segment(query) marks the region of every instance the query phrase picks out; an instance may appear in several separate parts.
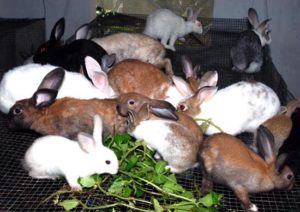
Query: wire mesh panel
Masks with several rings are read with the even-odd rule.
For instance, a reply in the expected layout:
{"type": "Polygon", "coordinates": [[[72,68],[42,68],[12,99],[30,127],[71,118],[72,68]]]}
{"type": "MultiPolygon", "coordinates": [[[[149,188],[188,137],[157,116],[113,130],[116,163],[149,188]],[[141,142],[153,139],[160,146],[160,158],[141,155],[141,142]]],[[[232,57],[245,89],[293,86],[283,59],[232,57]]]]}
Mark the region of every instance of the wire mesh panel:
{"type": "MultiPolygon", "coordinates": [[[[1,145],[0,156],[0,211],[63,211],[62,207],[55,205],[53,200],[47,201],[43,201],[48,197],[62,187],[66,186],[66,181],[63,179],[56,180],[40,179],[32,179],[22,167],[22,159],[27,149],[39,135],[33,132],[10,131],[6,126],[7,116],[0,113],[0,141],[1,145]]],[[[199,75],[210,69],[218,70],[220,77],[218,86],[223,87],[240,80],[241,76],[231,70],[230,60],[228,55],[230,48],[238,35],[236,33],[248,28],[248,22],[244,19],[237,20],[227,19],[203,19],[203,23],[210,26],[206,34],[201,36],[188,36],[186,42],[178,41],[176,44],[177,52],[168,52],[168,55],[171,59],[176,74],[182,75],[181,64],[181,55],[185,54],[190,57],[193,63],[202,65],[199,75]]],[[[300,173],[299,169],[295,169],[296,173],[295,184],[294,188],[290,191],[274,191],[250,195],[251,201],[257,205],[260,211],[300,211],[300,173]]],[[[279,96],[282,102],[286,101],[288,91],[284,82],[274,66],[268,54],[264,61],[263,72],[254,77],[272,87],[279,96]]],[[[121,15],[113,17],[101,20],[102,32],[112,33],[118,31],[129,30],[124,26],[129,26],[133,25],[142,30],[144,20],[121,15]]],[[[224,195],[219,211],[243,211],[240,204],[235,195],[231,190],[219,185],[215,185],[213,190],[224,195]]],[[[200,188],[201,184],[201,173],[199,168],[177,175],[177,179],[180,184],[188,190],[194,190],[195,186],[200,188]]],[[[111,202],[111,198],[95,191],[91,191],[83,194],[79,193],[75,196],[88,206],[95,205],[107,204],[111,202]]],[[[248,142],[253,138],[248,134],[243,134],[238,136],[246,142],[248,142]]],[[[98,30],[97,19],[92,24],[96,24],[94,30],[98,30]]],[[[117,208],[117,211],[127,211],[123,208],[117,208]]],[[[140,205],[147,210],[149,205],[140,205]]],[[[146,195],[144,198],[148,200],[152,197],[146,195]]],[[[81,211],[81,207],[74,210],[81,211]]]]}

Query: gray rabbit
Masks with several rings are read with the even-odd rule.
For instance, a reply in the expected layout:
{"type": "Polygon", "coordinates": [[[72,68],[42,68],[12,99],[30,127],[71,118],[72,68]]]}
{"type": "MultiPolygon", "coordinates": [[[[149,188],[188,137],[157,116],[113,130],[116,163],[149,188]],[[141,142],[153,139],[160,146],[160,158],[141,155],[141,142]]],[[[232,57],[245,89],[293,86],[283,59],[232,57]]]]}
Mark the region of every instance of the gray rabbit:
{"type": "Polygon", "coordinates": [[[256,10],[252,8],[249,8],[248,13],[248,19],[253,29],[241,32],[241,33],[237,41],[230,51],[230,55],[232,60],[233,66],[233,70],[240,72],[248,73],[252,73],[259,72],[263,63],[263,47],[271,43],[270,31],[269,27],[269,23],[271,19],[267,19],[260,23],[258,17],[256,10]]]}

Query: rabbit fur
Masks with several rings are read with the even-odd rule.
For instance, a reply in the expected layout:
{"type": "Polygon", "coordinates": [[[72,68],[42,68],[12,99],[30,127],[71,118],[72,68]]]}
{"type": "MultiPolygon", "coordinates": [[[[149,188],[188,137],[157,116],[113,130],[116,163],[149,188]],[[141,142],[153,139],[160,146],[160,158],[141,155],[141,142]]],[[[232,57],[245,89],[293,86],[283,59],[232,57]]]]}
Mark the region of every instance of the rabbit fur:
{"type": "Polygon", "coordinates": [[[277,157],[274,150],[274,141],[271,132],[263,126],[260,126],[258,130],[257,142],[258,142],[260,151],[264,157],[262,158],[251,150],[239,139],[231,135],[224,133],[218,133],[211,136],[203,142],[199,155],[201,163],[202,175],[203,176],[202,181],[201,193],[205,194],[212,189],[213,182],[219,183],[227,186],[232,189],[246,210],[253,211],[258,211],[257,206],[251,202],[248,195],[251,193],[265,192],[275,189],[292,189],[294,182],[294,174],[288,166],[284,166],[286,155],[281,155],[277,157]]]}
{"type": "MultiPolygon", "coordinates": [[[[51,77],[50,71],[60,68],[56,66],[36,64],[26,64],[28,65],[19,66],[12,69],[5,73],[0,84],[0,109],[2,112],[7,114],[9,110],[18,100],[30,98],[37,89],[40,84],[43,84],[42,80],[51,77]]],[[[96,60],[91,57],[86,57],[85,62],[87,70],[91,71],[97,69],[97,74],[93,78],[93,82],[95,86],[81,74],[73,72],[64,71],[64,79],[56,99],[59,99],[65,97],[71,97],[81,99],[86,99],[97,98],[101,99],[105,98],[109,98],[115,95],[113,91],[109,85],[106,73],[103,72],[96,60]]]]}
{"type": "Polygon", "coordinates": [[[164,47],[161,43],[154,39],[146,35],[137,33],[131,33],[121,32],[102,37],[91,39],[105,49],[108,54],[116,54],[116,63],[126,59],[137,59],[141,61],[150,63],[156,66],[161,69],[164,69],[165,73],[171,76],[173,75],[173,71],[171,62],[169,58],[166,58],[166,51],[164,47]]]}
{"type": "Polygon", "coordinates": [[[201,129],[191,117],[181,113],[177,113],[172,105],[165,101],[151,99],[143,95],[135,93],[128,93],[120,96],[118,100],[118,106],[117,108],[120,114],[128,117],[128,132],[137,139],[143,139],[149,147],[157,152],[162,158],[168,162],[168,166],[165,168],[170,168],[171,172],[176,173],[180,173],[194,167],[198,166],[197,154],[199,150],[203,137],[201,129]]]}
{"type": "Polygon", "coordinates": [[[104,128],[103,130],[105,135],[117,133],[124,133],[126,129],[125,126],[125,118],[119,115],[116,109],[117,101],[114,97],[114,99],[78,99],[67,97],[56,99],[56,97],[63,80],[64,72],[62,69],[58,69],[54,73],[51,78],[47,79],[40,85],[38,89],[31,98],[17,101],[8,114],[8,126],[13,129],[22,129],[33,130],[43,135],[60,135],[74,140],[79,132],[84,132],[91,133],[93,124],[92,121],[94,115],[98,113],[103,121],[104,128]]]}
{"type": "Polygon", "coordinates": [[[102,140],[102,122],[99,115],[95,115],[93,119],[94,123],[93,135],[81,132],[77,136],[78,141],[70,140],[64,137],[52,135],[41,137],[35,140],[28,150],[26,151],[23,163],[24,167],[29,171],[29,175],[34,178],[48,178],[53,179],[62,175],[65,177],[72,190],[78,191],[82,190],[81,185],[77,182],[79,177],[89,176],[93,174],[100,174],[104,173],[115,174],[118,172],[118,159],[113,151],[103,145],[102,140]]]}
{"type": "Polygon", "coordinates": [[[241,33],[237,41],[233,46],[230,51],[230,55],[232,60],[233,65],[233,69],[240,72],[249,73],[254,73],[260,71],[261,67],[263,63],[264,56],[263,47],[271,43],[271,38],[270,34],[269,23],[271,19],[267,19],[260,23],[258,17],[256,10],[252,8],[249,8],[248,13],[248,19],[253,29],[244,31],[241,33]]]}
{"type": "MultiPolygon", "coordinates": [[[[209,120],[220,128],[224,132],[232,135],[236,135],[243,132],[249,132],[254,133],[259,126],[261,124],[278,113],[280,110],[280,102],[276,93],[270,88],[261,82],[249,81],[241,81],[219,90],[218,91],[215,85],[216,81],[213,81],[212,85],[201,88],[191,97],[179,103],[177,107],[180,110],[196,119],[204,119],[209,120]]],[[[219,132],[220,130],[211,125],[207,129],[204,133],[208,135],[219,132]]]]}
{"type": "Polygon", "coordinates": [[[197,20],[200,10],[198,10],[194,15],[192,8],[188,7],[187,10],[187,19],[186,21],[181,17],[172,12],[171,10],[162,8],[156,10],[147,16],[146,23],[143,33],[152,37],[156,39],[160,39],[165,48],[175,51],[174,44],[178,38],[182,38],[186,35],[192,32],[202,34],[203,30],[201,22],[197,20]]]}
{"type": "Polygon", "coordinates": [[[89,79],[85,66],[84,59],[87,56],[93,57],[96,61],[100,64],[103,71],[107,71],[110,66],[112,66],[115,61],[115,55],[108,55],[106,51],[102,47],[98,45],[94,42],[86,39],[81,39],[85,36],[81,35],[89,32],[88,26],[84,25],[76,31],[76,40],[68,44],[62,45],[61,38],[64,33],[65,23],[64,18],[62,18],[57,21],[51,32],[50,39],[45,43],[44,43],[38,48],[33,57],[33,61],[36,63],[56,65],[62,67],[68,71],[81,72],[89,79]]]}
{"type": "Polygon", "coordinates": [[[151,64],[147,63],[134,59],[126,59],[116,64],[108,73],[108,80],[112,88],[116,94],[121,94],[129,92],[133,92],[140,93],[149,97],[162,100],[166,100],[175,106],[183,99],[193,94],[190,85],[186,81],[181,78],[177,76],[168,76],[155,66],[151,64]]]}

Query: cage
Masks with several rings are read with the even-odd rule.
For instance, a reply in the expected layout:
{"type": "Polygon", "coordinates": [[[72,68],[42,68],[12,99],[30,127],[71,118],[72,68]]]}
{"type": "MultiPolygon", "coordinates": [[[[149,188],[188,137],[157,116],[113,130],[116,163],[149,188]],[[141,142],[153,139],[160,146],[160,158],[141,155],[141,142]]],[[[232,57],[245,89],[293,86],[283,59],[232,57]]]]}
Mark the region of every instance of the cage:
{"type": "MultiPolygon", "coordinates": [[[[0,207],[1,211],[63,211],[61,207],[56,205],[51,201],[41,202],[54,192],[67,184],[64,180],[40,180],[30,178],[22,167],[22,159],[26,150],[39,135],[33,132],[21,132],[11,131],[6,127],[7,117],[5,114],[0,114],[0,132],[1,148],[0,161],[1,167],[0,176],[1,180],[0,189],[0,207]]],[[[176,52],[168,52],[168,55],[171,59],[175,74],[182,75],[181,69],[180,56],[184,54],[190,57],[194,64],[201,64],[201,71],[199,75],[208,70],[217,70],[220,76],[219,85],[221,88],[238,81],[241,80],[241,75],[231,71],[231,66],[229,56],[229,51],[239,32],[248,29],[249,25],[246,19],[201,19],[203,25],[207,26],[207,30],[204,35],[199,36],[189,35],[184,43],[179,41],[176,44],[176,52]]],[[[290,191],[273,191],[264,193],[254,194],[250,196],[251,200],[257,205],[260,211],[300,211],[300,182],[299,157],[293,159],[294,166],[294,170],[296,174],[294,188],[290,191]]],[[[102,36],[116,32],[124,31],[133,32],[140,32],[144,24],[144,19],[120,14],[113,14],[103,17],[98,17],[90,23],[93,29],[93,34],[97,36],[102,36]]],[[[269,54],[267,48],[262,71],[254,75],[255,79],[261,81],[274,89],[280,98],[282,104],[293,97],[289,92],[285,83],[276,69],[269,54]]],[[[218,209],[220,211],[243,211],[239,202],[233,192],[225,187],[216,184],[214,191],[224,194],[224,198],[221,205],[218,209]]],[[[178,181],[186,188],[191,189],[194,183],[201,184],[201,173],[199,169],[194,169],[177,176],[178,181]]],[[[80,195],[77,197],[87,205],[97,205],[110,202],[110,198],[96,193],[94,194],[80,195]]],[[[246,142],[250,142],[251,138],[249,134],[238,135],[246,142]]],[[[117,211],[125,211],[127,210],[118,206],[117,211]]],[[[74,211],[82,211],[83,209],[79,207],[74,211]]],[[[148,210],[147,206],[143,206],[145,210],[148,210]]],[[[146,195],[146,199],[152,198],[146,195]]]]}

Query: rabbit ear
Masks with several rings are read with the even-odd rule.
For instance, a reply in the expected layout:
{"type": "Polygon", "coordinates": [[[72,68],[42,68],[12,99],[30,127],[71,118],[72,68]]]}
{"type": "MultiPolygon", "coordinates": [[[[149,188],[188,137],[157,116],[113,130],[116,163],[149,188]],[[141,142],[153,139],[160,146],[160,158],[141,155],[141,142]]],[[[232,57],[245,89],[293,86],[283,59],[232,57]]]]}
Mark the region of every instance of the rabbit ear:
{"type": "Polygon", "coordinates": [[[52,41],[60,41],[62,36],[63,36],[65,28],[65,20],[66,19],[62,18],[58,20],[52,29],[50,37],[51,42],[52,41]]]}
{"type": "Polygon", "coordinates": [[[116,59],[116,54],[112,53],[114,54],[108,54],[104,55],[101,59],[101,66],[104,72],[108,72],[108,68],[112,66],[115,63],[116,59]]]}
{"type": "Polygon", "coordinates": [[[196,78],[197,78],[197,75],[196,70],[193,69],[191,60],[186,56],[184,54],[181,58],[183,73],[184,71],[185,77],[186,79],[191,77],[196,78]]]}
{"type": "Polygon", "coordinates": [[[287,158],[288,158],[288,154],[284,153],[283,153],[279,155],[276,160],[276,169],[279,173],[280,171],[283,167],[286,162],[287,158]]]}
{"type": "Polygon", "coordinates": [[[172,76],[173,84],[174,82],[175,86],[182,95],[187,96],[192,95],[192,91],[189,85],[186,81],[181,78],[176,76],[172,76]]]}
{"type": "Polygon", "coordinates": [[[192,20],[195,20],[193,21],[197,20],[198,16],[199,16],[200,12],[202,9],[203,8],[199,8],[193,15],[192,20]]]}
{"type": "Polygon", "coordinates": [[[159,100],[155,100],[151,102],[150,107],[150,112],[156,116],[162,118],[178,121],[178,117],[176,113],[176,109],[173,105],[168,102],[159,100]]]}
{"type": "Polygon", "coordinates": [[[102,145],[102,139],[103,125],[101,117],[98,115],[94,115],[94,122],[93,137],[95,141],[98,145],[102,145]]]}
{"type": "Polygon", "coordinates": [[[65,70],[61,68],[56,68],[49,72],[43,79],[38,88],[39,89],[47,89],[56,90],[58,91],[62,84],[64,80],[65,72],[65,70]]]}
{"type": "Polygon", "coordinates": [[[208,100],[213,97],[216,93],[218,89],[218,87],[214,86],[207,86],[200,88],[195,95],[196,95],[197,98],[201,105],[201,103],[208,100]]]}
{"type": "Polygon", "coordinates": [[[87,39],[89,40],[92,36],[92,30],[91,32],[89,25],[87,24],[85,24],[83,25],[76,30],[75,34],[75,38],[76,40],[83,39],[87,39]]]}
{"type": "Polygon", "coordinates": [[[92,152],[95,147],[95,142],[93,137],[89,134],[82,132],[80,132],[77,136],[78,142],[80,147],[84,152],[88,153],[92,152]]]}
{"type": "Polygon", "coordinates": [[[103,91],[107,89],[109,86],[107,74],[104,72],[98,62],[93,58],[89,56],[88,56],[86,57],[85,58],[85,64],[87,72],[89,77],[92,81],[95,86],[96,87],[101,90],[103,91]]]}
{"type": "Polygon", "coordinates": [[[201,77],[200,82],[198,89],[199,87],[199,89],[206,86],[216,86],[218,81],[218,75],[217,71],[208,71],[201,77]]]}
{"type": "Polygon", "coordinates": [[[35,107],[40,108],[48,106],[52,104],[55,100],[58,92],[56,90],[46,89],[38,89],[40,90],[36,91],[31,99],[32,99],[34,106],[35,107]]]}
{"type": "Polygon", "coordinates": [[[193,16],[193,11],[192,7],[187,7],[187,18],[188,22],[190,20],[192,20],[193,16]]]}
{"type": "Polygon", "coordinates": [[[258,27],[254,28],[258,30],[257,31],[261,34],[264,35],[266,30],[268,30],[269,26],[269,22],[273,19],[268,19],[264,20],[258,27]]]}
{"type": "Polygon", "coordinates": [[[250,23],[254,29],[257,29],[259,25],[259,22],[258,15],[255,9],[253,8],[249,8],[248,11],[248,19],[250,23]]]}
{"type": "Polygon", "coordinates": [[[261,153],[264,158],[265,161],[269,164],[274,163],[276,159],[274,143],[274,137],[270,131],[265,126],[261,125],[260,126],[257,131],[257,143],[259,152],[261,153]]]}
{"type": "Polygon", "coordinates": [[[300,106],[300,101],[298,99],[294,99],[290,101],[289,101],[286,108],[287,108],[287,116],[291,117],[292,113],[297,109],[295,108],[299,108],[300,106]]]}

